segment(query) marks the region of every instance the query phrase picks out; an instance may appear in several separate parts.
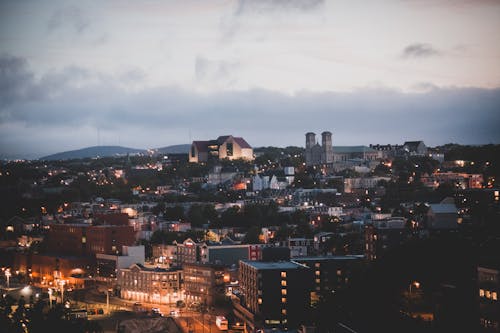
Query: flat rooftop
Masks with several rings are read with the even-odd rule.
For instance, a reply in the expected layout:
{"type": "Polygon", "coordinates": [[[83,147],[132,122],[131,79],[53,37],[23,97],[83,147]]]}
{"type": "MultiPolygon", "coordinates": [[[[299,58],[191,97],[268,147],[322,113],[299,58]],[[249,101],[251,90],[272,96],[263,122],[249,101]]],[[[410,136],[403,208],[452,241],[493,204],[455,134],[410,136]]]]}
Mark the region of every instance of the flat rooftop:
{"type": "Polygon", "coordinates": [[[241,260],[242,262],[259,270],[263,270],[267,269],[271,270],[276,269],[301,269],[308,268],[303,265],[290,261],[283,261],[271,262],[243,260],[241,260]]]}
{"type": "Polygon", "coordinates": [[[347,255],[345,256],[316,256],[298,257],[292,258],[292,261],[300,261],[298,262],[305,261],[314,261],[335,260],[357,260],[364,259],[364,255],[347,255]]]}

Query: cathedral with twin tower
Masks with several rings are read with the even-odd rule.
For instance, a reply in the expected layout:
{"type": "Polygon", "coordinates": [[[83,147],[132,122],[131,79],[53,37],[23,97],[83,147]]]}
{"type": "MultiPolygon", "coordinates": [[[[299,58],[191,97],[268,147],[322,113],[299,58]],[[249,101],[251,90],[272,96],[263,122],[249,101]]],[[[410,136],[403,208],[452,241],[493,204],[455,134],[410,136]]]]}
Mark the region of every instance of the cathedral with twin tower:
{"type": "Polygon", "coordinates": [[[310,166],[322,164],[328,164],[334,162],[334,158],[332,142],[332,132],[326,131],[322,133],[321,132],[322,142],[321,146],[316,140],[316,134],[312,132],[306,133],[305,161],[307,166],[310,166]]]}

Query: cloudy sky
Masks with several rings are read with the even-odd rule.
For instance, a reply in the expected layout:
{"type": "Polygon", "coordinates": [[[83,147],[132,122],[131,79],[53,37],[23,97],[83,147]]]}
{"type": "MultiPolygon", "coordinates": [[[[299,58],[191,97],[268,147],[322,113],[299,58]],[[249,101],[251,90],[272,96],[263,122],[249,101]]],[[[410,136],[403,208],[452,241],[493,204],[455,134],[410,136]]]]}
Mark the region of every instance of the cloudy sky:
{"type": "Polygon", "coordinates": [[[293,0],[73,1],[35,1],[0,0],[0,156],[36,156],[95,145],[120,145],[139,148],[158,147],[212,138],[225,134],[244,136],[251,145],[304,145],[304,132],[333,131],[334,145],[352,145],[376,143],[401,143],[405,140],[423,139],[429,146],[451,142],[476,144],[500,142],[500,0],[387,0],[361,1],[293,0]]]}

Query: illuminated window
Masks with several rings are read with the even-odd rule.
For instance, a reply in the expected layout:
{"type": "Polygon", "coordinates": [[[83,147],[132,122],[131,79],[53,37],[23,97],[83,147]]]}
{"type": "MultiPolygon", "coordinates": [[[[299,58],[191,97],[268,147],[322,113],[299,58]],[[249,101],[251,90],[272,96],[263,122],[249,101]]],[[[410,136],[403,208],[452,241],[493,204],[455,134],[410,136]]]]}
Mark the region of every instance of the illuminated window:
{"type": "Polygon", "coordinates": [[[484,297],[485,293],[483,289],[479,289],[479,293],[480,297],[484,297]]]}
{"type": "Polygon", "coordinates": [[[281,278],[286,278],[287,276],[286,272],[281,272],[281,278]]]}
{"type": "Polygon", "coordinates": [[[258,298],[258,304],[262,304],[262,298],[258,298]]]}
{"type": "Polygon", "coordinates": [[[485,297],[489,299],[491,296],[490,292],[491,291],[487,290],[485,292],[485,297]]]}
{"type": "Polygon", "coordinates": [[[318,269],[316,272],[315,270],[315,275],[319,276],[320,275],[320,271],[318,269]]]}
{"type": "Polygon", "coordinates": [[[282,309],[281,311],[283,315],[286,315],[287,313],[286,309],[282,309]]]}
{"type": "Polygon", "coordinates": [[[318,268],[320,267],[320,263],[315,263],[315,267],[318,268]]]}
{"type": "Polygon", "coordinates": [[[82,238],[82,243],[86,243],[86,238],[84,235],[82,238]]]}
{"type": "Polygon", "coordinates": [[[284,296],[282,299],[281,297],[281,302],[284,303],[286,303],[286,299],[284,296]]]}
{"type": "Polygon", "coordinates": [[[287,295],[287,290],[286,289],[282,289],[281,292],[282,295],[287,295]]]}
{"type": "Polygon", "coordinates": [[[337,274],[339,277],[342,273],[342,272],[339,268],[339,270],[337,270],[337,274]]]}
{"type": "Polygon", "coordinates": [[[318,285],[321,281],[320,279],[315,279],[315,281],[318,285]]]}
{"type": "Polygon", "coordinates": [[[284,280],[282,280],[281,283],[282,286],[287,286],[287,282],[284,280]]]}
{"type": "Polygon", "coordinates": [[[491,295],[492,299],[496,301],[497,299],[497,292],[492,292],[491,295]]]}

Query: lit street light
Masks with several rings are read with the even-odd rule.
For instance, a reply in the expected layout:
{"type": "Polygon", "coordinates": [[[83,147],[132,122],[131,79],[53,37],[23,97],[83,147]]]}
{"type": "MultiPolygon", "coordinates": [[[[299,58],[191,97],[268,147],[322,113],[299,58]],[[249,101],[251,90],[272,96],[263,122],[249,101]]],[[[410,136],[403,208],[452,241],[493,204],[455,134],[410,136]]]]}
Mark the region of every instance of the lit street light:
{"type": "Polygon", "coordinates": [[[111,288],[108,288],[107,291],[107,313],[109,316],[110,311],[109,313],[109,293],[113,291],[111,288]]]}
{"type": "Polygon", "coordinates": [[[10,279],[11,273],[9,268],[8,267],[5,271],[5,275],[7,280],[7,288],[10,288],[10,279]]]}
{"type": "Polygon", "coordinates": [[[409,311],[412,316],[412,313],[413,301],[412,286],[419,290],[420,287],[420,283],[417,281],[412,281],[409,287],[409,311]]]}
{"type": "Polygon", "coordinates": [[[50,288],[48,288],[49,300],[49,305],[51,309],[52,307],[52,289],[50,288]]]}
{"type": "Polygon", "coordinates": [[[61,289],[61,304],[64,304],[64,286],[66,282],[64,281],[66,280],[60,280],[59,282],[61,289]]]}
{"type": "Polygon", "coordinates": [[[420,285],[421,284],[417,281],[413,281],[410,285],[410,290],[409,288],[410,293],[410,297],[412,293],[412,286],[413,286],[417,289],[419,289],[420,285]]]}

